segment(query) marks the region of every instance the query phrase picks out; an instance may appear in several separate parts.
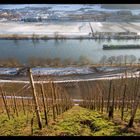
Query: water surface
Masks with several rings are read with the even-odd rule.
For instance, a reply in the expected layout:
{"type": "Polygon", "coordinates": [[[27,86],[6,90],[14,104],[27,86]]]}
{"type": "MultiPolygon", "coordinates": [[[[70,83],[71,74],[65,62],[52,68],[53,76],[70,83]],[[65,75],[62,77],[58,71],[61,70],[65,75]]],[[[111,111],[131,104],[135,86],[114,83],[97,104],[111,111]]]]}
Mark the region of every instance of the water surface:
{"type": "Polygon", "coordinates": [[[140,56],[140,49],[136,49],[110,50],[103,50],[102,48],[103,44],[140,44],[140,40],[113,40],[113,39],[109,41],[107,40],[94,40],[90,39],[86,40],[76,40],[72,39],[74,40],[41,40],[37,41],[27,40],[0,40],[0,59],[15,58],[19,60],[23,63],[27,63],[28,59],[33,57],[34,58],[42,58],[46,59],[51,58],[59,58],[62,60],[68,59],[70,58],[76,61],[77,61],[82,57],[87,58],[93,62],[94,63],[98,63],[103,56],[106,55],[107,57],[111,56],[128,55],[135,55],[138,59],[140,56]]]}

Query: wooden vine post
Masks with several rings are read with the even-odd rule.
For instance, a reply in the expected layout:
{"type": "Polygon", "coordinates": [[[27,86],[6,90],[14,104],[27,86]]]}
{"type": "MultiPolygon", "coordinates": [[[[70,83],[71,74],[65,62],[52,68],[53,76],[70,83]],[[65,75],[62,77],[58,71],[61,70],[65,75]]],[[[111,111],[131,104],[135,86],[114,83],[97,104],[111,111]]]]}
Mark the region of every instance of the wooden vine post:
{"type": "Polygon", "coordinates": [[[52,101],[52,105],[53,115],[53,120],[55,120],[56,119],[55,108],[54,95],[55,90],[54,85],[53,81],[52,83],[51,81],[51,96],[52,100],[50,101],[52,101]]]}
{"type": "Polygon", "coordinates": [[[39,108],[37,97],[37,95],[34,83],[32,73],[30,67],[28,70],[29,79],[30,79],[31,88],[33,93],[33,97],[35,105],[35,111],[37,116],[38,124],[39,128],[42,129],[42,122],[40,113],[39,108]]]}
{"type": "Polygon", "coordinates": [[[110,99],[111,91],[112,81],[110,80],[109,86],[109,90],[107,103],[107,113],[109,111],[110,103],[110,99]]]}
{"type": "Polygon", "coordinates": [[[25,110],[25,106],[23,96],[22,99],[21,98],[23,108],[24,116],[26,114],[25,110]]]}
{"type": "Polygon", "coordinates": [[[17,118],[19,116],[18,113],[17,104],[15,96],[15,93],[13,91],[13,99],[15,111],[17,118]]]}
{"type": "Polygon", "coordinates": [[[2,98],[5,108],[9,121],[10,119],[10,115],[7,105],[6,101],[4,97],[4,92],[2,88],[3,87],[0,87],[1,91],[2,98]]]}
{"type": "Polygon", "coordinates": [[[124,86],[124,90],[122,102],[121,115],[121,120],[123,120],[124,114],[125,101],[126,91],[126,83],[124,86]]]}
{"type": "Polygon", "coordinates": [[[47,106],[45,100],[45,96],[43,82],[41,85],[41,91],[43,102],[44,114],[46,126],[48,125],[48,121],[47,112],[47,106]]]}

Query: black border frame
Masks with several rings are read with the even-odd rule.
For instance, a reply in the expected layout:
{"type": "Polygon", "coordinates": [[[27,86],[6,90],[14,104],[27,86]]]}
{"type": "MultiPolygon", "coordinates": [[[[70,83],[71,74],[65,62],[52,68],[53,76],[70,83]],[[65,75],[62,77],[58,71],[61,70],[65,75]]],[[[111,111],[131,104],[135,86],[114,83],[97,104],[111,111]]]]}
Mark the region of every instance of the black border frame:
{"type": "Polygon", "coordinates": [[[140,1],[138,0],[0,0],[0,4],[135,4],[133,3],[137,4],[140,3],[140,1]]]}
{"type": "MultiPolygon", "coordinates": [[[[0,0],[0,4],[139,4],[140,2],[140,1],[136,0],[130,0],[132,1],[124,0],[21,0],[23,1],[19,0],[0,0]]],[[[9,140],[14,139],[12,140],[21,139],[31,139],[29,140],[34,139],[34,140],[37,139],[43,139],[47,140],[48,139],[52,139],[50,140],[54,139],[58,140],[59,138],[62,139],[73,139],[71,140],[78,139],[84,139],[88,140],[89,139],[93,140],[98,139],[107,139],[107,140],[111,139],[115,140],[113,139],[120,139],[118,140],[123,139],[123,140],[126,139],[140,139],[140,136],[93,136],[95,137],[87,136],[75,136],[77,137],[71,136],[57,136],[53,137],[49,136],[24,136],[26,137],[22,136],[0,136],[0,139],[11,139],[9,140]]]]}

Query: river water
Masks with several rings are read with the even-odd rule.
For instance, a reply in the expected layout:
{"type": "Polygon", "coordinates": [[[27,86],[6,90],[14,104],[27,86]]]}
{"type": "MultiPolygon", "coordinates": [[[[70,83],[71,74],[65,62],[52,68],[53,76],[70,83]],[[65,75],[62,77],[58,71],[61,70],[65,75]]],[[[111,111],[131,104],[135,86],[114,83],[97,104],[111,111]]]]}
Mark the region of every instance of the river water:
{"type": "Polygon", "coordinates": [[[23,63],[27,63],[28,58],[42,58],[46,59],[51,58],[58,58],[62,60],[69,59],[69,58],[77,61],[81,58],[86,58],[90,60],[94,63],[98,63],[105,54],[108,58],[110,56],[129,55],[134,55],[138,58],[140,58],[140,49],[132,49],[112,50],[103,50],[102,48],[103,44],[140,44],[140,40],[113,40],[113,39],[109,41],[107,40],[95,40],[91,39],[83,40],[69,39],[71,40],[41,40],[37,41],[29,40],[0,40],[0,59],[15,58],[19,60],[23,63]]]}

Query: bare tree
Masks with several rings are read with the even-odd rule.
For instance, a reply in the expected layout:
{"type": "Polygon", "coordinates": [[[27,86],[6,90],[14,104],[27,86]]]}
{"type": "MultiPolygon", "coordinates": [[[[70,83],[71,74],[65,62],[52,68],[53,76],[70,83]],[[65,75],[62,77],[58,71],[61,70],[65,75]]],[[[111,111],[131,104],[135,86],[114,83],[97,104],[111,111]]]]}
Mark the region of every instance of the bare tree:
{"type": "Polygon", "coordinates": [[[107,56],[105,55],[104,54],[100,60],[100,63],[104,65],[105,64],[107,60],[107,56]]]}

